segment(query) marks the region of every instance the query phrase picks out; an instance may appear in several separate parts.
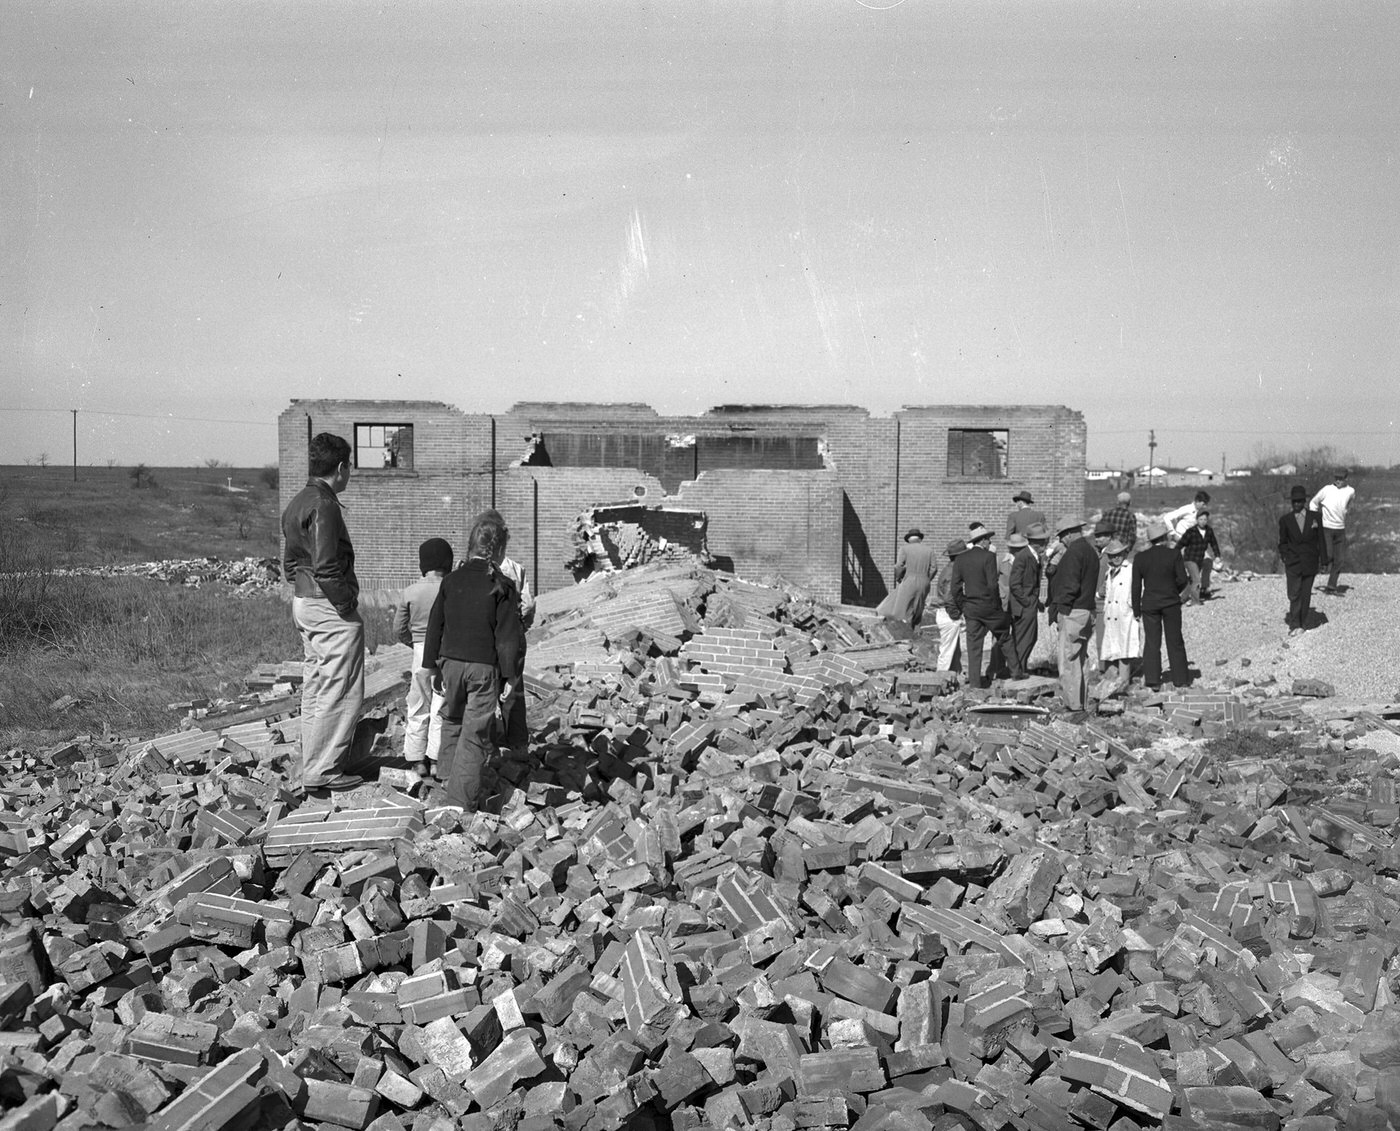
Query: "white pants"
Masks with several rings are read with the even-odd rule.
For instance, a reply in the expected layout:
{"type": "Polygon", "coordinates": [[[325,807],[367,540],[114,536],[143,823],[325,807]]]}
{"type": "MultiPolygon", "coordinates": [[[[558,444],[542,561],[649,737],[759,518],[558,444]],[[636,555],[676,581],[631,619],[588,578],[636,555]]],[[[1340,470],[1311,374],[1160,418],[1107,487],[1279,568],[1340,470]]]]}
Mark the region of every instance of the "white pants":
{"type": "Polygon", "coordinates": [[[364,696],[364,625],[358,611],[344,618],[326,598],[294,597],[292,604],[293,617],[300,634],[304,650],[301,713],[302,785],[309,790],[346,771],[364,696]]]}
{"type": "Polygon", "coordinates": [[[961,653],[965,660],[967,654],[965,622],[960,619],[954,620],[942,606],[936,608],[935,622],[938,629],[939,651],[937,671],[951,671],[961,644],[961,653]]]}
{"type": "Polygon", "coordinates": [[[413,666],[406,701],[404,756],[407,761],[416,762],[426,758],[430,761],[437,761],[441,747],[442,722],[439,713],[443,697],[431,690],[432,671],[421,667],[424,645],[421,641],[413,645],[413,666]]]}

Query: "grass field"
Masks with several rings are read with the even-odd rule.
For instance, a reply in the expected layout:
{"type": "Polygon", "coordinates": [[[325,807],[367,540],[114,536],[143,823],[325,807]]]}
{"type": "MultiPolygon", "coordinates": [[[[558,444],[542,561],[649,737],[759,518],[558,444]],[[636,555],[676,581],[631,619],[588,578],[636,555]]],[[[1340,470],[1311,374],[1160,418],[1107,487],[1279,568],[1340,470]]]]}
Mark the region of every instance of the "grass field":
{"type": "Polygon", "coordinates": [[[271,557],[278,553],[278,495],[273,474],[262,469],[205,468],[153,468],[154,486],[133,487],[132,468],[79,468],[76,482],[71,468],[0,467],[0,518],[28,536],[30,551],[57,566],[117,564],[165,559],[271,557]]]}
{"type": "MultiPolygon", "coordinates": [[[[132,578],[58,575],[55,568],[103,566],[162,559],[272,557],[277,554],[278,497],[259,469],[152,469],[157,485],[134,488],[129,469],[80,468],[76,484],[70,469],[0,468],[0,748],[39,747],[84,733],[145,737],[176,728],[182,716],[168,705],[195,699],[234,697],[257,664],[298,658],[301,649],[286,599],[275,591],[236,597],[231,587],[208,583],[197,588],[132,578]],[[51,705],[68,697],[78,701],[60,712],[51,705]],[[229,478],[246,492],[228,491],[229,478]]],[[[388,610],[364,610],[370,647],[389,639],[388,610]]]]}

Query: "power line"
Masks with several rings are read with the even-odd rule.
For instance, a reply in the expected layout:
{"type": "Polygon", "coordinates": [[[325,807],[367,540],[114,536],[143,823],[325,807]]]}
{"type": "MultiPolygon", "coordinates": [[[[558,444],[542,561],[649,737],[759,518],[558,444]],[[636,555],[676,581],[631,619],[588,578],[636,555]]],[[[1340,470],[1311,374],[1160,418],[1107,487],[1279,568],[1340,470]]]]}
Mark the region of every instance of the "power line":
{"type": "MultiPolygon", "coordinates": [[[[171,414],[150,414],[98,409],[83,408],[77,411],[93,415],[134,418],[168,421],[234,424],[275,427],[276,421],[261,420],[257,421],[237,419],[190,417],[171,414]]],[[[63,413],[75,411],[71,409],[57,409],[14,407],[0,408],[0,412],[55,413],[63,413]]]]}
{"type": "MultiPolygon", "coordinates": [[[[1187,429],[1175,428],[1169,429],[1172,433],[1183,436],[1206,435],[1275,435],[1298,436],[1340,435],[1392,435],[1393,431],[1389,429],[1373,430],[1342,430],[1322,428],[1306,430],[1284,431],[1262,427],[1253,429],[1187,429]]],[[[1089,433],[1094,436],[1138,435],[1142,429],[1099,430],[1091,428],[1089,433]]]]}

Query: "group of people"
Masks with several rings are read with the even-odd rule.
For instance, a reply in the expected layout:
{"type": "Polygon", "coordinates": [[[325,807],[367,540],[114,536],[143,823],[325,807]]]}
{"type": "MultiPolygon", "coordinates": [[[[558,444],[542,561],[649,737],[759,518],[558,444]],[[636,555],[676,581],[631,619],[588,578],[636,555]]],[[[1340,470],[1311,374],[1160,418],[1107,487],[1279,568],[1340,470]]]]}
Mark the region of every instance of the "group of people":
{"type": "MultiPolygon", "coordinates": [[[[918,528],[907,531],[894,568],[895,589],[879,610],[916,628],[931,608],[939,634],[938,670],[954,670],[961,652],[969,686],[979,689],[995,678],[1025,678],[1038,637],[1041,611],[1054,631],[1063,706],[1075,714],[1126,688],[1139,658],[1146,687],[1161,687],[1163,641],[1171,682],[1179,688],[1191,683],[1182,630],[1182,604],[1209,598],[1212,566],[1221,559],[1205,493],[1141,528],[1127,492],[1092,526],[1073,513],[1050,525],[1028,491],[1021,490],[1008,517],[1005,554],[996,554],[991,528],[973,521],[966,537],[948,543],[941,566],[918,528]],[[1090,697],[1089,673],[1097,667],[1104,675],[1090,697]]],[[[437,536],[419,546],[420,580],[404,589],[395,607],[395,634],[413,647],[414,668],[407,700],[405,757],[445,786],[446,802],[472,813],[483,803],[483,767],[498,745],[523,754],[528,741],[523,680],[526,635],[535,605],[524,568],[506,555],[510,530],[494,508],[477,515],[469,530],[466,558],[454,567],[451,543],[437,536]]],[[[363,699],[365,637],[352,547],[339,500],[352,475],[350,443],[338,435],[320,432],[309,442],[309,480],[282,514],[284,578],[293,586],[293,617],[303,645],[301,794],[320,797],[363,784],[349,769],[363,699]]],[[[1278,551],[1286,569],[1290,635],[1307,628],[1313,584],[1320,569],[1332,569],[1324,593],[1339,594],[1346,512],[1354,494],[1346,469],[1337,469],[1333,482],[1309,499],[1303,486],[1293,487],[1290,512],[1280,517],[1278,551]]]]}
{"type": "MultiPolygon", "coordinates": [[[[1131,509],[1131,493],[1124,491],[1093,525],[1071,514],[1050,526],[1028,490],[1016,493],[1007,521],[1005,553],[996,554],[992,530],[980,522],[970,523],[968,536],[949,542],[941,567],[919,528],[909,529],[897,555],[894,592],[880,610],[916,628],[931,609],[938,632],[938,670],[952,671],[961,660],[969,687],[980,688],[997,678],[1025,678],[1038,636],[1041,610],[1055,633],[1062,703],[1070,712],[1086,712],[1094,700],[1114,696],[1127,687],[1140,660],[1144,686],[1158,689],[1163,681],[1162,646],[1166,647],[1166,675],[1176,687],[1190,686],[1191,678],[1182,629],[1182,607],[1212,598],[1212,573],[1223,557],[1210,515],[1210,494],[1202,489],[1186,505],[1146,521],[1131,509]],[[1103,674],[1090,696],[1088,673],[1096,668],[1103,674]],[[991,655],[983,668],[988,639],[991,655]]],[[[1324,593],[1339,595],[1346,512],[1354,494],[1345,468],[1338,468],[1332,483],[1310,498],[1302,485],[1292,488],[1291,511],[1280,518],[1278,551],[1287,575],[1290,636],[1307,628],[1313,584],[1320,569],[1332,569],[1324,593]]]]}
{"type": "MultiPolygon", "coordinates": [[[[444,783],[446,803],[472,813],[483,804],[483,769],[489,754],[502,744],[523,754],[527,743],[523,672],[526,633],[534,614],[534,602],[524,568],[506,555],[510,531],[495,509],[481,512],[469,527],[466,558],[453,568],[453,548],[444,538],[429,538],[418,549],[420,580],[405,588],[395,606],[394,629],[400,641],[413,645],[414,667],[407,700],[405,755],[424,775],[444,783]]],[[[365,637],[352,547],[339,500],[352,475],[350,444],[341,436],[320,432],[309,441],[309,480],[282,514],[284,578],[293,585],[293,615],[305,652],[301,720],[301,795],[324,796],[363,784],[363,779],[349,771],[356,725],[363,705],[365,637]]]]}

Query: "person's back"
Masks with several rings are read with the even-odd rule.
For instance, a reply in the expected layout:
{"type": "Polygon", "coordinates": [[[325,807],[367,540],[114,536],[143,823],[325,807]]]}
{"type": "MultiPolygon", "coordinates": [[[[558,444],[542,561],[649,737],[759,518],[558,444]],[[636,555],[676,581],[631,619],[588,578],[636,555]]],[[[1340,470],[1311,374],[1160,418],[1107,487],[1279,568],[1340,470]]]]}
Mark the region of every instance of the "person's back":
{"type": "Polygon", "coordinates": [[[1111,527],[1114,536],[1131,549],[1137,541],[1137,519],[1131,507],[1131,496],[1125,491],[1119,495],[1116,503],[1103,514],[1103,521],[1111,527]]]}
{"type": "Polygon", "coordinates": [[[393,630],[397,640],[414,648],[414,664],[406,697],[404,758],[411,763],[428,763],[430,772],[435,768],[439,758],[441,742],[440,696],[433,694],[430,672],[422,663],[429,619],[443,580],[452,567],[452,547],[445,539],[431,538],[420,544],[418,558],[422,578],[405,587],[395,608],[393,630]]]}
{"type": "Polygon", "coordinates": [[[425,576],[405,587],[395,608],[394,634],[396,639],[407,645],[422,644],[426,637],[428,618],[446,573],[435,573],[425,576]]]}
{"type": "Polygon", "coordinates": [[[1187,581],[1187,576],[1178,550],[1164,543],[1157,543],[1137,554],[1132,565],[1135,613],[1155,612],[1182,604],[1181,592],[1187,581]]]}
{"type": "Polygon", "coordinates": [[[1048,602],[1062,613],[1071,609],[1094,610],[1097,593],[1099,570],[1099,557],[1092,542],[1080,536],[1068,544],[1050,579],[1048,602]]]}
{"type": "Polygon", "coordinates": [[[442,658],[489,665],[505,673],[516,669],[522,635],[518,607],[518,595],[510,582],[481,559],[470,559],[445,577],[431,612],[425,639],[423,666],[431,668],[442,658]],[[511,606],[513,617],[504,612],[505,605],[511,606]]]}
{"type": "Polygon", "coordinates": [[[1000,607],[998,565],[996,556],[982,545],[974,545],[954,559],[953,583],[954,593],[961,592],[960,608],[979,612],[998,611],[1000,607]]]}
{"type": "Polygon", "coordinates": [[[483,803],[482,772],[495,747],[491,737],[493,723],[501,704],[509,700],[515,689],[523,637],[518,605],[519,594],[498,567],[508,535],[500,519],[478,519],[468,538],[468,560],[444,579],[430,615],[421,665],[435,671],[432,688],[443,696],[441,770],[447,781],[447,801],[472,813],[483,803]]]}

